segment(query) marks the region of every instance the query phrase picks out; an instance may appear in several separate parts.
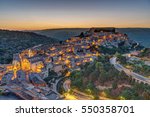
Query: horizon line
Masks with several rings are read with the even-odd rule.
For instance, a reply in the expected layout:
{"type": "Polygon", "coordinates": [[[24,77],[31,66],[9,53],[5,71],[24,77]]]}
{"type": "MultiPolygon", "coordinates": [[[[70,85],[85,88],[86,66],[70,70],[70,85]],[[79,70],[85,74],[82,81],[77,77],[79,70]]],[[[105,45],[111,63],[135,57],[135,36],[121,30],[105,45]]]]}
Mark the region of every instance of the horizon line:
{"type": "Polygon", "coordinates": [[[111,27],[107,26],[105,27],[103,26],[101,27],[68,27],[64,28],[66,27],[62,28],[64,27],[56,28],[48,28],[34,29],[13,29],[9,28],[11,29],[7,28],[0,28],[0,30],[4,30],[15,31],[34,31],[47,30],[53,30],[66,29],[84,29],[97,28],[111,28],[109,27],[113,28],[117,28],[115,29],[120,28],[150,28],[150,27],[113,27],[109,26],[111,27]]]}

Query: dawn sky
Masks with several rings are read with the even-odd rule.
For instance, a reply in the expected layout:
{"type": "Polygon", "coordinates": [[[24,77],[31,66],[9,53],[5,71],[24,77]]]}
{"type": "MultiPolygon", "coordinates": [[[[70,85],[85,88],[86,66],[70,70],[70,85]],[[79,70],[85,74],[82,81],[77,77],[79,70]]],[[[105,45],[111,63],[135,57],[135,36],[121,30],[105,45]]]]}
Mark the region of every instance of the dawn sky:
{"type": "Polygon", "coordinates": [[[51,28],[65,28],[96,27],[105,27],[103,26],[109,27],[113,26],[114,27],[146,27],[150,28],[150,0],[0,0],[0,29],[4,29],[25,30],[46,29],[51,28]]]}

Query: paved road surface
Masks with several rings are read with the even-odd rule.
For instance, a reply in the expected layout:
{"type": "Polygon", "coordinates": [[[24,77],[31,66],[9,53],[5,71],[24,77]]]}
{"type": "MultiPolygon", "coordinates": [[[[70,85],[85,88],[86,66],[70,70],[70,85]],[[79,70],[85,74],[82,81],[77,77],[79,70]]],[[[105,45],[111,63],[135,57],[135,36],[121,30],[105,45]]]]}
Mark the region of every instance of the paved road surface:
{"type": "Polygon", "coordinates": [[[110,60],[110,63],[113,64],[116,69],[120,71],[124,71],[128,76],[132,76],[135,80],[138,80],[144,83],[146,83],[150,85],[150,79],[136,73],[131,71],[128,69],[117,63],[116,60],[117,58],[116,57],[112,57],[110,60]]]}

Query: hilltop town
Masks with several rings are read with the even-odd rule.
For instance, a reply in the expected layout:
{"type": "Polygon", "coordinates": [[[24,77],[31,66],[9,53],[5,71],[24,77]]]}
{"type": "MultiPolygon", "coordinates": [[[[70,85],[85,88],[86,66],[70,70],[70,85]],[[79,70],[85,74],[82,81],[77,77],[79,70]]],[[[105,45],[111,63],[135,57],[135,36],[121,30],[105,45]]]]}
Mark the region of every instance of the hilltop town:
{"type": "Polygon", "coordinates": [[[134,41],[129,39],[127,35],[122,33],[116,32],[116,28],[91,28],[89,31],[81,33],[79,36],[72,37],[64,41],[60,41],[59,43],[51,44],[40,44],[30,48],[28,48],[18,53],[13,54],[13,60],[11,64],[0,64],[0,82],[3,92],[10,92],[14,93],[23,99],[60,99],[61,97],[57,89],[58,82],[64,77],[69,77],[73,71],[80,71],[82,66],[86,65],[86,63],[93,63],[100,56],[107,54],[103,51],[108,50],[112,50],[114,49],[119,52],[120,47],[123,51],[120,52],[126,52],[134,49],[139,47],[139,44],[134,41]],[[55,72],[57,75],[55,82],[51,82],[50,85],[44,81],[51,75],[51,71],[55,72]]]}

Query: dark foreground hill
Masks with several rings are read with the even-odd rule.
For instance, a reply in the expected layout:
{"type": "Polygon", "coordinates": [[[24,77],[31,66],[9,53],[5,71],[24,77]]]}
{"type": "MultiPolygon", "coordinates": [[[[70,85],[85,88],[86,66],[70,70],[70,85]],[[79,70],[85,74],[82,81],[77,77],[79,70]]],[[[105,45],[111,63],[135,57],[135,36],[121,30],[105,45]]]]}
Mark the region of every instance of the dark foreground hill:
{"type": "Polygon", "coordinates": [[[57,40],[52,38],[41,35],[31,32],[14,31],[4,30],[0,30],[0,63],[10,63],[12,59],[12,55],[15,53],[19,52],[27,48],[32,47],[39,44],[44,44],[53,43],[57,41],[57,40]]]}

